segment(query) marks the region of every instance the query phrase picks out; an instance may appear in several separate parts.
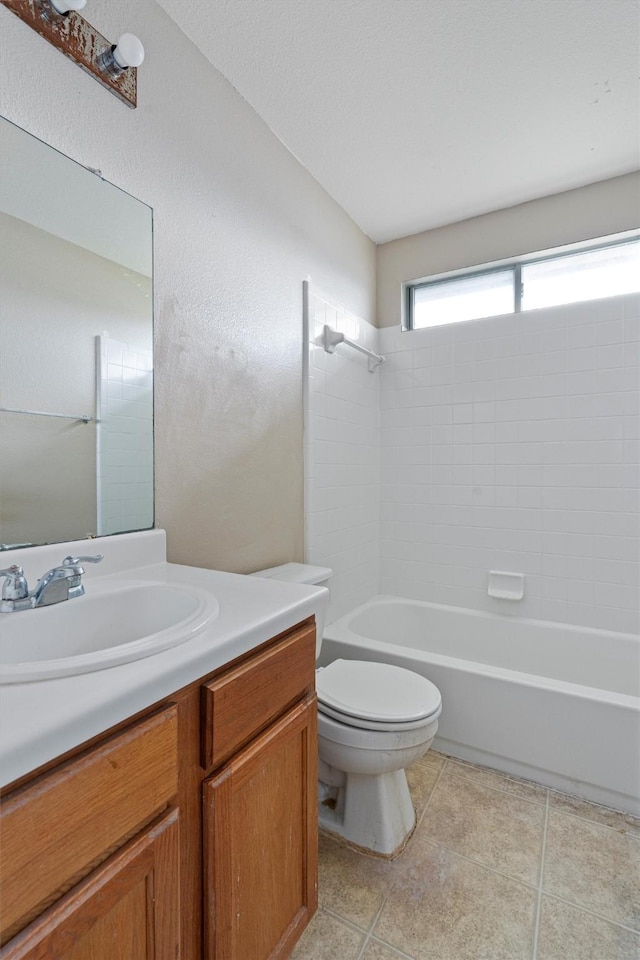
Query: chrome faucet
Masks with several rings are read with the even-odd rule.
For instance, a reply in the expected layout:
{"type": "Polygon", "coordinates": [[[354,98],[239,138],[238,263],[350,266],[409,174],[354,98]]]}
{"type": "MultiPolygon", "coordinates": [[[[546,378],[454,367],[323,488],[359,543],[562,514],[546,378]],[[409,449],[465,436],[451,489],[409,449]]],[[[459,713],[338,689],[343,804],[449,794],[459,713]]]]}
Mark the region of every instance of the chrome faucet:
{"type": "Polygon", "coordinates": [[[39,579],[35,589],[30,592],[23,570],[20,566],[14,565],[4,570],[0,570],[0,576],[5,578],[0,605],[0,612],[12,612],[55,604],[76,597],[82,596],[85,592],[81,577],[85,573],[82,563],[98,563],[103,559],[103,555],[77,557],[71,556],[66,557],[61,564],[49,570],[39,579]]]}

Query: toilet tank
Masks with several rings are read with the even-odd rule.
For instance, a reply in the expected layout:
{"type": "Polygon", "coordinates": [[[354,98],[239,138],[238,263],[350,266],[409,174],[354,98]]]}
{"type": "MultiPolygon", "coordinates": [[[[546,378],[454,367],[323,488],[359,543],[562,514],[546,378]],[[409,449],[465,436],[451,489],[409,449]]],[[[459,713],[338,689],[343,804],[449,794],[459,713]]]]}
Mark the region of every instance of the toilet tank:
{"type": "MultiPolygon", "coordinates": [[[[329,581],[333,574],[332,569],[326,567],[294,562],[284,564],[257,571],[250,575],[253,576],[312,585],[328,587],[329,581]]],[[[316,616],[317,637],[316,650],[316,659],[319,657],[324,627],[324,612],[316,616]]]]}

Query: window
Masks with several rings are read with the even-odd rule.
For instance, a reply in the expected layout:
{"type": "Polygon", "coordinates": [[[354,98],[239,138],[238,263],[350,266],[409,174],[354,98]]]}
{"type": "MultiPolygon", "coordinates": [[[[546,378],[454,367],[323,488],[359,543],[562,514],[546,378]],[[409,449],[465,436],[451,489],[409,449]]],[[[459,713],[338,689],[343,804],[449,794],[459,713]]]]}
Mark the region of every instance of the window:
{"type": "Polygon", "coordinates": [[[640,240],[537,261],[522,265],[522,309],[530,309],[594,299],[640,291],[640,240]]]}
{"type": "Polygon", "coordinates": [[[419,328],[459,322],[479,318],[511,313],[514,309],[514,273],[512,269],[507,269],[475,274],[422,284],[414,288],[413,297],[413,328],[419,328]]]}
{"type": "Polygon", "coordinates": [[[580,251],[526,259],[500,266],[407,285],[406,329],[417,329],[546,307],[640,291],[640,237],[580,251]]]}

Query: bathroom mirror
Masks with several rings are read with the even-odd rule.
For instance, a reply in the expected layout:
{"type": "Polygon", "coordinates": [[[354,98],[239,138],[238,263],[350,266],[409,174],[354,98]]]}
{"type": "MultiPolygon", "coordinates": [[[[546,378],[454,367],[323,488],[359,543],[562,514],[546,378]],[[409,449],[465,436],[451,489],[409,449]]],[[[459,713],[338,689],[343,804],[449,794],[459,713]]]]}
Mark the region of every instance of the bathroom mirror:
{"type": "Polygon", "coordinates": [[[0,508],[0,550],[149,528],[153,525],[153,386],[152,209],[13,124],[0,117],[0,508]]]}

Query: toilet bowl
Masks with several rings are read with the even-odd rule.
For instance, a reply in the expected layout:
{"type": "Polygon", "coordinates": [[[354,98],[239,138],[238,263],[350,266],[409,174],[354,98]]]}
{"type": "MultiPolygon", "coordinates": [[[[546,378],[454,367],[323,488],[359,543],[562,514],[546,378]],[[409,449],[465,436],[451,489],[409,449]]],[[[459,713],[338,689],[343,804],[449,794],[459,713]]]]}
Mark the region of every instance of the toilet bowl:
{"type": "MultiPolygon", "coordinates": [[[[429,680],[409,670],[384,663],[348,660],[337,660],[317,670],[319,781],[319,826],[357,847],[380,856],[392,857],[403,848],[415,825],[415,814],[404,769],[427,753],[435,735],[442,706],[440,692],[429,680]]],[[[258,572],[252,575],[326,586],[333,572],[328,568],[292,563],[258,572]]],[[[318,622],[317,658],[320,652],[323,624],[318,622]]]]}

